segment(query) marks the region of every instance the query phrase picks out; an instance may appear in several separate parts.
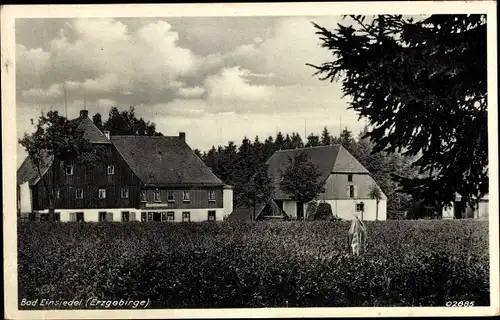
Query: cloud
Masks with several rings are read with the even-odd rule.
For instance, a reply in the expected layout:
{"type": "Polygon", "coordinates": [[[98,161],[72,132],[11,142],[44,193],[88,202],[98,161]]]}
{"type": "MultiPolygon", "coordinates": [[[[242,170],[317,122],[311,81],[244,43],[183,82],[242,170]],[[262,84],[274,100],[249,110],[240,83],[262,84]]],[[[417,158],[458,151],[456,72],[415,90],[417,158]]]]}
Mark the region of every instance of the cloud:
{"type": "MultiPolygon", "coordinates": [[[[114,19],[76,19],[70,21],[48,44],[47,49],[29,49],[21,45],[17,46],[17,66],[18,90],[20,97],[33,99],[37,96],[45,97],[52,93],[55,87],[67,83],[68,96],[81,95],[86,91],[90,99],[106,98],[117,100],[123,99],[123,93],[134,94],[148,100],[164,101],[165,93],[185,86],[179,77],[193,72],[201,58],[193,54],[189,49],[177,46],[179,36],[166,21],[155,21],[140,26],[132,32],[125,24],[114,19]],[[29,91],[36,87],[36,91],[29,91]]],[[[136,97],[136,101],[142,98],[136,97]]]]}
{"type": "Polygon", "coordinates": [[[186,98],[191,98],[200,97],[205,91],[205,89],[201,87],[197,86],[193,87],[189,87],[179,88],[178,93],[179,96],[186,98]]]}
{"type": "Polygon", "coordinates": [[[305,120],[310,131],[332,123],[337,124],[340,116],[344,125],[354,126],[357,119],[353,112],[346,110],[346,101],[341,98],[342,93],[338,85],[322,82],[310,75],[315,71],[304,63],[320,63],[331,59],[330,53],[319,45],[319,40],[310,21],[315,21],[327,26],[336,24],[338,17],[317,19],[274,17],[264,21],[258,19],[241,23],[238,33],[243,36],[228,40],[231,44],[223,45],[228,35],[237,33],[221,28],[220,21],[230,26],[235,20],[218,18],[213,20],[204,20],[200,18],[185,18],[182,23],[155,19],[136,21],[133,25],[126,23],[127,19],[78,19],[59,24],[62,28],[41,48],[31,48],[27,42],[17,46],[17,61],[18,125],[19,131],[26,131],[27,119],[38,116],[39,112],[55,108],[65,115],[64,100],[66,92],[69,119],[76,117],[85,104],[90,114],[101,113],[105,119],[112,105],[122,109],[135,106],[137,115],[157,124],[163,134],[177,134],[176,130],[189,132],[194,147],[203,149],[219,140],[239,139],[246,134],[264,137],[279,128],[284,131],[303,131],[305,120]],[[186,33],[183,23],[191,24],[191,33],[196,33],[204,21],[209,21],[211,26],[189,41],[185,41],[186,33]],[[192,49],[196,46],[205,47],[205,53],[192,49]],[[245,25],[253,25],[252,30],[247,32],[245,25]],[[216,36],[209,37],[212,32],[218,32],[216,36]],[[220,137],[219,128],[224,131],[220,137]]]}
{"type": "Polygon", "coordinates": [[[22,91],[22,96],[25,100],[30,101],[52,101],[59,98],[63,95],[62,85],[58,84],[52,84],[49,88],[45,89],[37,88],[33,88],[26,90],[22,91]]]}
{"type": "Polygon", "coordinates": [[[213,100],[217,101],[222,100],[231,100],[260,101],[268,97],[270,93],[269,87],[261,85],[253,85],[245,78],[253,74],[250,71],[239,67],[233,67],[231,68],[223,68],[219,74],[213,76],[209,76],[205,81],[205,86],[208,92],[208,100],[213,100]]]}

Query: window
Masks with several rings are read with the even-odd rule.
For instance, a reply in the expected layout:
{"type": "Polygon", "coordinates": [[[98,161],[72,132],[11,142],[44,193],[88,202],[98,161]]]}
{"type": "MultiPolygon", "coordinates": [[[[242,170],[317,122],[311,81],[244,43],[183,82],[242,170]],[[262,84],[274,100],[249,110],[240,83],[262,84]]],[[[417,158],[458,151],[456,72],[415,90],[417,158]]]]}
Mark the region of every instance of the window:
{"type": "Polygon", "coordinates": [[[121,198],[125,198],[124,199],[129,197],[129,192],[128,188],[122,188],[121,191],[121,198]]]}
{"type": "Polygon", "coordinates": [[[190,220],[190,212],[183,212],[182,215],[182,221],[185,222],[189,222],[190,220]]]}
{"type": "Polygon", "coordinates": [[[83,199],[83,189],[76,189],[76,199],[83,199]]]}
{"type": "Polygon", "coordinates": [[[189,191],[185,190],[184,192],[183,190],[183,202],[190,202],[190,196],[189,191]]]}
{"type": "Polygon", "coordinates": [[[154,202],[161,202],[160,192],[158,191],[154,191],[154,202]]]}
{"type": "Polygon", "coordinates": [[[153,212],[148,212],[147,215],[147,221],[149,222],[153,221],[153,212]]]}
{"type": "Polygon", "coordinates": [[[161,212],[161,220],[162,222],[167,220],[167,216],[166,212],[161,212]]]}
{"type": "Polygon", "coordinates": [[[357,204],[356,205],[356,211],[359,212],[364,212],[364,203],[362,202],[357,204]]]}
{"type": "Polygon", "coordinates": [[[348,182],[352,182],[353,180],[353,175],[352,174],[348,174],[348,182]]]}
{"type": "Polygon", "coordinates": [[[86,221],[84,219],[84,213],[82,212],[76,212],[75,214],[76,220],[75,218],[76,222],[82,222],[86,221]]]}
{"type": "Polygon", "coordinates": [[[172,221],[176,220],[175,219],[175,212],[171,211],[167,212],[167,220],[172,221]]]}
{"type": "Polygon", "coordinates": [[[174,192],[172,191],[167,191],[167,201],[170,202],[175,202],[174,196],[174,192]]]}
{"type": "Polygon", "coordinates": [[[110,175],[114,175],[115,173],[115,169],[114,165],[108,165],[107,168],[107,174],[110,175]]]}
{"type": "Polygon", "coordinates": [[[108,220],[106,219],[107,217],[107,212],[99,212],[99,220],[100,222],[108,220]]]}
{"type": "Polygon", "coordinates": [[[127,211],[122,211],[122,221],[126,222],[130,221],[130,213],[127,211]]]}
{"type": "Polygon", "coordinates": [[[216,219],[216,212],[215,210],[212,210],[208,211],[208,220],[211,221],[215,221],[216,219]]]}
{"type": "Polygon", "coordinates": [[[349,186],[349,196],[350,198],[354,198],[354,186],[349,186]]]}
{"type": "Polygon", "coordinates": [[[65,168],[65,174],[68,175],[73,175],[73,165],[69,164],[70,165],[66,165],[65,168]]]}
{"type": "Polygon", "coordinates": [[[143,202],[147,202],[147,192],[144,190],[143,189],[140,193],[140,201],[143,202]]]}
{"type": "Polygon", "coordinates": [[[147,221],[147,216],[146,212],[142,212],[141,215],[141,221],[143,222],[147,221]]]}
{"type": "Polygon", "coordinates": [[[106,189],[99,189],[99,199],[105,199],[106,197],[106,189]]]}
{"type": "Polygon", "coordinates": [[[216,198],[215,200],[216,195],[215,197],[215,191],[213,190],[209,190],[208,193],[208,201],[211,202],[215,202],[216,198]]]}

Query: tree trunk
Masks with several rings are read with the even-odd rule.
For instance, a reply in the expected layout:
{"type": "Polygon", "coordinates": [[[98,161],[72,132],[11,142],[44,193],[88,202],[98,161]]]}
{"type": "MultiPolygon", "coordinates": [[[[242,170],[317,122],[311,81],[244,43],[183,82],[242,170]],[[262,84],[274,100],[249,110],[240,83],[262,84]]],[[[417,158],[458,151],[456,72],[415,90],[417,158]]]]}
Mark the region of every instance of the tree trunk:
{"type": "Polygon", "coordinates": [[[56,159],[54,155],[53,165],[52,165],[51,186],[50,190],[51,189],[49,197],[50,197],[49,204],[48,221],[52,222],[54,221],[56,202],[56,188],[57,174],[58,164],[56,159]]]}
{"type": "Polygon", "coordinates": [[[378,221],[378,217],[379,205],[379,201],[377,198],[376,205],[376,221],[378,221]]]}

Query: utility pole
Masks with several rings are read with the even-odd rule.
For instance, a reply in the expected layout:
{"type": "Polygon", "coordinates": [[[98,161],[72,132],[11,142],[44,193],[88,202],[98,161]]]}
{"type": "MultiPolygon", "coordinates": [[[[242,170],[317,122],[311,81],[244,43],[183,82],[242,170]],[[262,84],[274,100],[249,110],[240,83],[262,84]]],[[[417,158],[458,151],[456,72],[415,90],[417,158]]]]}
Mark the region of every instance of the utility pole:
{"type": "Polygon", "coordinates": [[[304,139],[307,139],[307,122],[305,119],[304,124],[304,139]]]}
{"type": "Polygon", "coordinates": [[[68,116],[67,111],[68,113],[67,108],[67,98],[66,83],[64,82],[63,86],[64,94],[65,110],[65,117],[67,118],[68,116]]]}

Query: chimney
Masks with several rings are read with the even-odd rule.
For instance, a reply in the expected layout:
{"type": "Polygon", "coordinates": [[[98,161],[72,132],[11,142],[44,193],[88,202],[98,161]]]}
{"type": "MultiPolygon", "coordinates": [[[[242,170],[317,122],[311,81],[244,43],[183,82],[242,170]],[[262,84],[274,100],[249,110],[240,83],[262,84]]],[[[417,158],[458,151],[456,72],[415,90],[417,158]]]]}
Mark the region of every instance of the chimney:
{"type": "Polygon", "coordinates": [[[179,138],[183,141],[185,142],[186,140],[186,136],[185,132],[179,132],[179,138]]]}
{"type": "Polygon", "coordinates": [[[88,117],[88,110],[80,110],[80,118],[84,118],[88,117]]]}
{"type": "Polygon", "coordinates": [[[110,139],[110,131],[106,131],[108,130],[104,131],[104,134],[109,141],[110,139]]]}

